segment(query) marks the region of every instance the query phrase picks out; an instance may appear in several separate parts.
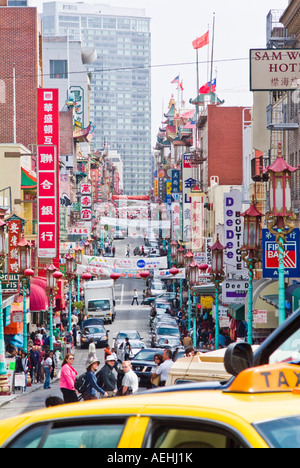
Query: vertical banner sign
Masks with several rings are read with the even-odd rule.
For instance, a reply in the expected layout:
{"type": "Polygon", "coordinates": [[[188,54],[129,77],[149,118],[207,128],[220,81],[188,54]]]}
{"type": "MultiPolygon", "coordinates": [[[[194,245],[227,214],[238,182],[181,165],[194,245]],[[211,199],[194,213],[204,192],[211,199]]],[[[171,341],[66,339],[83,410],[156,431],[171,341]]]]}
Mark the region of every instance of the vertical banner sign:
{"type": "Polygon", "coordinates": [[[201,251],[203,247],[203,239],[204,235],[203,228],[203,198],[200,199],[197,195],[192,197],[191,210],[191,235],[192,233],[191,242],[191,251],[201,251]]]}
{"type": "Polygon", "coordinates": [[[224,193],[224,224],[225,244],[227,247],[227,257],[225,261],[228,273],[240,272],[244,270],[244,263],[241,256],[241,248],[243,244],[243,235],[241,211],[242,207],[242,195],[240,190],[233,190],[229,193],[224,193]]]}
{"type": "Polygon", "coordinates": [[[177,241],[177,240],[181,239],[181,234],[180,215],[180,203],[178,202],[173,202],[172,205],[172,239],[177,241]]]}
{"type": "Polygon", "coordinates": [[[92,184],[88,183],[83,183],[81,186],[81,220],[88,221],[92,220],[92,184]]]}
{"type": "Polygon", "coordinates": [[[38,169],[38,189],[37,193],[38,207],[38,211],[37,215],[38,219],[38,257],[51,259],[57,257],[57,232],[58,226],[57,209],[58,201],[57,186],[56,182],[57,178],[57,168],[56,147],[54,146],[38,146],[37,171],[38,169]]]}
{"type": "Polygon", "coordinates": [[[15,274],[19,272],[18,257],[18,244],[21,239],[21,220],[10,220],[7,222],[8,226],[8,274],[15,274]]]}
{"type": "Polygon", "coordinates": [[[196,181],[193,177],[193,172],[191,162],[191,154],[183,154],[182,172],[183,192],[183,231],[182,236],[184,242],[190,242],[191,238],[191,199],[190,195],[191,189],[195,184],[196,186],[196,181]]]}
{"type": "Polygon", "coordinates": [[[180,191],[180,171],[178,170],[173,169],[172,172],[172,193],[179,193],[180,191]]]}
{"type": "Polygon", "coordinates": [[[59,173],[58,169],[59,151],[59,98],[58,89],[46,89],[40,88],[37,90],[38,104],[38,158],[37,165],[38,187],[38,257],[55,259],[54,265],[59,266],[59,173]]]}

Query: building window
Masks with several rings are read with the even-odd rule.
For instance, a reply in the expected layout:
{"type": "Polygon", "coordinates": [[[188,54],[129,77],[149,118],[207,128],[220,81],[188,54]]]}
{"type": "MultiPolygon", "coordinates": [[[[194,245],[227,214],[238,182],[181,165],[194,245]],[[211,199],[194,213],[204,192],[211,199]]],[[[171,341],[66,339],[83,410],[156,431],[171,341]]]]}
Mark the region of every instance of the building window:
{"type": "Polygon", "coordinates": [[[67,60],[50,60],[50,78],[53,79],[53,78],[66,79],[68,78],[68,71],[67,60]]]}

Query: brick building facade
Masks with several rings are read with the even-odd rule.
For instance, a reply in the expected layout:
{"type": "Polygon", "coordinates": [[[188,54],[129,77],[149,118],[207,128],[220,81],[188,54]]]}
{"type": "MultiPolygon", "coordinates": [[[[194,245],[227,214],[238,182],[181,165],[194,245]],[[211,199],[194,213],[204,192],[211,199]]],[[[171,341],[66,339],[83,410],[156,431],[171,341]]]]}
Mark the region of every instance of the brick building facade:
{"type": "Polygon", "coordinates": [[[0,38],[2,54],[0,64],[0,143],[15,142],[20,143],[33,150],[37,140],[37,88],[42,86],[42,29],[41,22],[36,8],[8,7],[0,6],[0,38]],[[14,94],[15,98],[15,119],[14,116],[14,94]],[[15,67],[15,81],[13,78],[14,72],[15,67]]]}

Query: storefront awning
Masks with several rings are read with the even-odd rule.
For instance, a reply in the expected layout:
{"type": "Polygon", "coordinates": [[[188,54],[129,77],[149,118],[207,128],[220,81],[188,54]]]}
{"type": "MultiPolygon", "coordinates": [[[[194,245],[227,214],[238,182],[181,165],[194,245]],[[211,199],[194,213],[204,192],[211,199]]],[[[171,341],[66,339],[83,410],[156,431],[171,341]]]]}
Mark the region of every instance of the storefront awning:
{"type": "Polygon", "coordinates": [[[262,296],[262,299],[268,303],[276,308],[280,307],[279,306],[279,296],[277,295],[264,295],[266,296],[262,296]]]}
{"type": "MultiPolygon", "coordinates": [[[[272,329],[278,327],[278,317],[275,311],[279,308],[274,303],[265,301],[264,296],[276,296],[272,299],[275,301],[278,294],[278,281],[270,279],[262,279],[253,281],[253,310],[262,311],[267,312],[267,323],[253,323],[253,328],[262,329],[272,329]]],[[[248,293],[245,300],[245,320],[248,321],[248,293]]]]}
{"type": "MultiPolygon", "coordinates": [[[[205,284],[197,286],[194,286],[193,289],[194,293],[198,296],[205,295],[214,295],[215,293],[215,285],[211,283],[207,284],[205,284]]],[[[220,285],[220,289],[222,292],[222,285],[220,285]]]]}
{"type": "Polygon", "coordinates": [[[243,304],[229,304],[228,307],[228,311],[232,318],[233,318],[236,320],[244,320],[245,318],[245,305],[243,304]]]}

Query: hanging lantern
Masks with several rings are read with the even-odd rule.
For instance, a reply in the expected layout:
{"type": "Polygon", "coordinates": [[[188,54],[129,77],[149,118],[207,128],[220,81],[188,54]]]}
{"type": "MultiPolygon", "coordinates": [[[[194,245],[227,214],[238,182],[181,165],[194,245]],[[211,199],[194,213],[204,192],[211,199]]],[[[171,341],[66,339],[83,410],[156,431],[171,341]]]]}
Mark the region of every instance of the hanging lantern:
{"type": "Polygon", "coordinates": [[[140,273],[140,277],[144,279],[147,279],[148,278],[150,274],[149,271],[141,271],[140,273]]]}
{"type": "Polygon", "coordinates": [[[26,269],[24,272],[24,276],[29,277],[29,278],[33,276],[34,276],[34,270],[30,269],[26,269]]]}
{"type": "Polygon", "coordinates": [[[82,279],[86,281],[88,281],[92,279],[92,275],[90,273],[86,272],[82,274],[82,279]]]}
{"type": "Polygon", "coordinates": [[[190,250],[188,253],[184,255],[185,265],[186,268],[188,268],[192,262],[194,258],[193,255],[193,254],[190,250]]]}
{"type": "Polygon", "coordinates": [[[178,274],[179,273],[179,269],[175,267],[174,267],[169,270],[170,274],[174,276],[178,274]]]}
{"type": "Polygon", "coordinates": [[[6,223],[1,220],[0,221],[0,257],[4,258],[5,256],[5,231],[6,223]]]}
{"type": "Polygon", "coordinates": [[[77,264],[81,264],[82,262],[82,249],[78,244],[74,250],[75,252],[75,263],[77,264]]]}
{"type": "Polygon", "coordinates": [[[202,274],[204,274],[208,268],[208,265],[204,263],[203,263],[199,265],[199,268],[202,274]]]}
{"type": "Polygon", "coordinates": [[[31,249],[31,244],[23,237],[19,243],[17,244],[18,248],[18,257],[19,271],[23,274],[25,270],[30,269],[31,263],[30,251],[31,249]]]}
{"type": "Polygon", "coordinates": [[[63,275],[61,271],[58,270],[54,272],[53,275],[53,276],[55,279],[57,281],[61,279],[63,275]]]}
{"type": "Polygon", "coordinates": [[[75,263],[73,255],[70,252],[69,254],[65,256],[66,262],[66,274],[71,276],[74,275],[75,269],[75,263]]]}
{"type": "Polygon", "coordinates": [[[195,260],[194,260],[190,263],[189,268],[189,280],[191,285],[195,285],[199,283],[199,266],[195,260]]]}
{"type": "Polygon", "coordinates": [[[260,234],[261,220],[264,215],[257,210],[254,199],[253,199],[252,203],[249,209],[245,212],[240,215],[244,217],[244,226],[243,245],[243,249],[252,250],[258,250],[260,246],[260,234]]]}
{"type": "Polygon", "coordinates": [[[215,244],[211,247],[212,255],[212,262],[210,275],[220,275],[224,273],[223,255],[223,251],[227,248],[220,243],[219,239],[219,235],[217,235],[217,240],[215,244]]]}
{"type": "Polygon", "coordinates": [[[177,256],[177,242],[174,240],[170,243],[171,247],[171,257],[174,258],[177,256]]]}
{"type": "Polygon", "coordinates": [[[291,174],[299,169],[288,165],[282,155],[282,144],[278,143],[278,156],[274,163],[266,169],[269,175],[270,185],[270,215],[276,217],[293,216],[292,203],[291,174]]]}
{"type": "Polygon", "coordinates": [[[181,246],[180,246],[177,251],[177,259],[178,265],[179,265],[183,266],[184,264],[184,253],[185,251],[183,247],[181,246]]]}
{"type": "Polygon", "coordinates": [[[54,276],[53,275],[57,270],[57,269],[52,263],[46,270],[46,288],[48,292],[54,291],[54,290],[56,286],[56,280],[54,276]]]}
{"type": "Polygon", "coordinates": [[[120,278],[120,274],[115,272],[116,273],[111,273],[110,278],[115,281],[120,278]]]}

